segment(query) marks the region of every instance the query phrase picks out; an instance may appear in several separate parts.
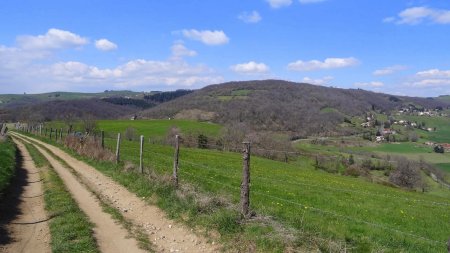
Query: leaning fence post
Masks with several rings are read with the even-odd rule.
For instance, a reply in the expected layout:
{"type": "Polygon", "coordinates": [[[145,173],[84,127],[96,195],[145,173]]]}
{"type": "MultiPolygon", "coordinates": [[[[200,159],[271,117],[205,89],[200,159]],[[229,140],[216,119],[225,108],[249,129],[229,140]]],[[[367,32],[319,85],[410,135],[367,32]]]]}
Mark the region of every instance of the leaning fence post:
{"type": "Polygon", "coordinates": [[[174,157],[173,170],[173,174],[172,179],[175,187],[178,187],[178,174],[177,176],[178,171],[179,155],[179,135],[176,135],[175,138],[175,150],[174,157]]]}
{"type": "Polygon", "coordinates": [[[119,163],[120,161],[120,147],[121,135],[119,132],[117,138],[116,154],[116,163],[119,163]]]}
{"type": "Polygon", "coordinates": [[[249,209],[250,200],[249,196],[250,190],[250,142],[243,142],[244,146],[243,153],[243,173],[241,185],[241,213],[244,218],[249,218],[250,214],[249,209]]]}
{"type": "Polygon", "coordinates": [[[104,131],[101,131],[101,146],[103,150],[104,148],[104,131]]]}
{"type": "Polygon", "coordinates": [[[143,151],[144,137],[142,134],[140,137],[140,166],[139,164],[140,173],[143,174],[143,151]]]}

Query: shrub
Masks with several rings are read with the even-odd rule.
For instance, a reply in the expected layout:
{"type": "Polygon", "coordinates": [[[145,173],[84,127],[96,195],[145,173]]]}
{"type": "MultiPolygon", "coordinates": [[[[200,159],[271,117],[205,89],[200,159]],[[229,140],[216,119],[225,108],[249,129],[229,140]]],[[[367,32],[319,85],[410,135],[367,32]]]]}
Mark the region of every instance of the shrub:
{"type": "Polygon", "coordinates": [[[113,161],[115,156],[111,151],[102,148],[100,143],[93,138],[88,136],[77,137],[77,136],[70,135],[65,138],[64,143],[65,146],[73,150],[79,154],[87,157],[92,159],[99,160],[113,161]]]}
{"type": "Polygon", "coordinates": [[[434,148],[434,152],[439,153],[444,153],[444,147],[441,145],[436,145],[434,148]]]}

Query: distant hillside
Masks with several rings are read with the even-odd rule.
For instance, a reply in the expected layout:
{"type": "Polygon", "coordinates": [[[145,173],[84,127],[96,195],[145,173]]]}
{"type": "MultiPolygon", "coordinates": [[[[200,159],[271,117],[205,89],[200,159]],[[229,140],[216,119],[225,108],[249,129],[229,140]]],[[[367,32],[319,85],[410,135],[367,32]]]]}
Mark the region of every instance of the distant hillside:
{"type": "Polygon", "coordinates": [[[144,118],[189,118],[212,121],[223,124],[243,123],[256,130],[283,131],[302,136],[316,134],[322,134],[331,135],[343,130],[338,127],[346,119],[372,111],[387,112],[411,104],[418,107],[434,108],[438,106],[447,106],[448,103],[432,98],[403,97],[371,92],[359,89],[344,89],[324,87],[302,83],[298,83],[276,80],[233,82],[208,86],[192,93],[144,111],[139,114],[144,118]]]}
{"type": "Polygon", "coordinates": [[[0,108],[10,108],[17,107],[44,102],[60,100],[69,100],[90,99],[95,98],[102,99],[100,98],[122,97],[126,97],[138,99],[142,99],[144,95],[142,92],[122,91],[104,91],[106,92],[94,93],[89,93],[67,92],[56,92],[37,94],[0,94],[0,108]]]}
{"type": "Polygon", "coordinates": [[[0,122],[5,121],[10,121],[23,120],[30,118],[41,121],[60,119],[67,117],[72,117],[79,118],[86,115],[99,119],[111,119],[128,117],[143,109],[147,109],[190,93],[190,90],[178,90],[168,92],[154,91],[146,93],[141,92],[121,91],[106,91],[102,93],[86,93],[56,92],[40,94],[26,95],[0,95],[0,100],[7,101],[0,108],[0,122]]]}
{"type": "Polygon", "coordinates": [[[62,120],[67,118],[78,119],[85,117],[90,117],[98,119],[113,119],[122,118],[134,114],[141,109],[131,106],[124,106],[112,104],[98,99],[80,99],[76,100],[61,101],[63,100],[50,101],[34,104],[19,107],[0,109],[0,122],[5,121],[19,121],[30,120],[39,121],[62,120]]]}

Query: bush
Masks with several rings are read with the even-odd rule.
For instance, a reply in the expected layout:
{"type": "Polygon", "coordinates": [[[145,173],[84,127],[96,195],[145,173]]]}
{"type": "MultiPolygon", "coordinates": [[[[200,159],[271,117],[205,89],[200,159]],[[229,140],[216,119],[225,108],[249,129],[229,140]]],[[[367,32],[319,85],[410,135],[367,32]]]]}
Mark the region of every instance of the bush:
{"type": "Polygon", "coordinates": [[[93,138],[88,136],[77,137],[72,135],[70,135],[65,138],[64,143],[65,146],[73,150],[79,154],[87,157],[92,159],[99,160],[114,161],[115,155],[111,151],[102,148],[100,143],[93,138]]]}
{"type": "Polygon", "coordinates": [[[350,176],[357,177],[365,175],[369,175],[368,174],[367,170],[364,170],[364,169],[360,167],[355,164],[354,164],[350,166],[344,171],[344,175],[350,176]]]}
{"type": "Polygon", "coordinates": [[[439,153],[444,153],[444,147],[442,145],[438,145],[434,147],[434,152],[439,153]]]}
{"type": "Polygon", "coordinates": [[[124,134],[126,139],[129,141],[135,140],[136,138],[136,129],[132,127],[127,127],[124,134]]]}
{"type": "Polygon", "coordinates": [[[198,148],[205,149],[207,148],[208,144],[208,140],[207,136],[206,136],[202,134],[198,135],[197,141],[198,145],[198,148]]]}

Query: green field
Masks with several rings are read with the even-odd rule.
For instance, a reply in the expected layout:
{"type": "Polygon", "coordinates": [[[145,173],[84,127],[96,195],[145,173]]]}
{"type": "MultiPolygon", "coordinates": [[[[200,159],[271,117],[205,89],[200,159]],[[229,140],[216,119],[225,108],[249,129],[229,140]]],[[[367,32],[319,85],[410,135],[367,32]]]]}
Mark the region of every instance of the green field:
{"type": "Polygon", "coordinates": [[[15,145],[9,137],[4,139],[0,138],[0,197],[3,192],[9,185],[10,181],[14,174],[16,163],[16,149],[15,145]]]}
{"type": "MultiPolygon", "coordinates": [[[[161,138],[165,137],[172,127],[176,127],[184,134],[194,133],[208,135],[206,136],[214,137],[218,136],[222,128],[220,125],[207,122],[200,122],[188,120],[179,120],[175,119],[171,120],[100,120],[96,121],[98,130],[101,131],[105,131],[105,135],[112,138],[118,135],[116,133],[124,133],[127,128],[134,128],[137,135],[143,135],[146,137],[156,137],[161,138]]],[[[45,124],[45,128],[56,128],[58,129],[63,128],[65,132],[68,126],[61,122],[49,122],[45,124]]],[[[83,132],[81,122],[76,122],[74,128],[75,131],[83,132]]]]}
{"type": "Polygon", "coordinates": [[[397,116],[400,118],[408,120],[412,122],[419,122],[417,123],[425,122],[425,127],[429,127],[434,128],[436,127],[436,131],[431,132],[427,132],[422,130],[417,130],[417,133],[424,136],[426,140],[427,139],[434,142],[443,143],[450,143],[450,117],[439,117],[417,116],[397,116]]]}
{"type": "Polygon", "coordinates": [[[98,125],[99,129],[109,133],[116,133],[120,132],[122,133],[129,127],[134,128],[139,135],[143,135],[147,137],[165,137],[166,135],[173,126],[180,129],[182,133],[202,133],[208,136],[217,136],[222,128],[220,125],[212,123],[204,122],[199,122],[187,120],[137,120],[133,121],[129,120],[102,120],[98,121],[98,125]]]}
{"type": "MultiPolygon", "coordinates": [[[[405,191],[371,183],[358,179],[336,175],[314,170],[312,165],[313,161],[303,158],[294,165],[253,157],[251,166],[252,174],[251,199],[252,207],[260,216],[273,217],[287,227],[294,230],[298,241],[304,239],[305,234],[316,235],[324,240],[345,242],[354,247],[360,252],[374,251],[443,252],[450,228],[450,191],[445,198],[405,191]]],[[[223,194],[231,197],[234,203],[238,203],[242,161],[240,154],[215,151],[182,148],[180,159],[180,177],[182,181],[196,185],[207,192],[223,194]]],[[[147,145],[144,160],[146,165],[163,174],[171,173],[173,148],[165,146],[147,145]]],[[[125,141],[122,145],[122,159],[138,162],[137,143],[125,141]]]]}
{"type": "MultiPolygon", "coordinates": [[[[356,252],[445,252],[445,244],[448,239],[450,228],[450,190],[440,189],[440,195],[426,194],[402,190],[368,182],[364,179],[343,176],[313,169],[314,159],[303,156],[293,163],[284,163],[255,157],[251,157],[251,207],[260,219],[268,219],[281,225],[267,225],[266,229],[256,228],[251,224],[244,224],[242,238],[252,238],[259,251],[269,251],[284,252],[285,246],[297,248],[307,248],[311,245],[315,245],[324,251],[336,251],[336,244],[356,252]],[[285,240],[270,239],[275,234],[290,238],[285,240]]],[[[242,161],[241,154],[218,151],[186,148],[182,147],[180,153],[179,177],[182,184],[192,185],[204,192],[213,195],[227,196],[236,206],[239,202],[242,161]]],[[[144,160],[145,166],[159,175],[171,175],[173,163],[173,147],[145,143],[144,160]]],[[[157,121],[152,131],[150,125],[154,121],[102,121],[98,124],[112,132],[123,130],[130,125],[149,134],[162,134],[170,128],[170,123],[179,121],[157,121]]],[[[418,144],[405,143],[403,144],[384,144],[358,148],[366,152],[399,153],[413,156],[417,156],[415,152],[425,152],[426,149],[418,144]]],[[[138,142],[123,141],[121,145],[121,159],[138,164],[138,142]]],[[[317,152],[321,150],[328,154],[334,154],[343,151],[336,147],[309,145],[310,151],[317,152]]],[[[106,139],[106,146],[114,150],[115,144],[113,139],[106,139]]],[[[195,130],[199,123],[187,122],[183,129],[189,129],[190,123],[195,130]]],[[[192,210],[185,210],[189,213],[193,212],[197,216],[206,215],[192,210]]],[[[223,232],[218,228],[225,238],[230,236],[227,231],[223,232]]],[[[220,211],[213,216],[221,220],[220,211]]],[[[206,124],[205,129],[213,128],[207,123],[200,124],[206,124]]],[[[148,194],[154,198],[158,192],[148,194]]],[[[214,131],[218,132],[220,127],[216,126],[214,131]]],[[[164,193],[155,197],[164,197],[164,193]]],[[[181,212],[180,219],[185,216],[181,212]]]]}

